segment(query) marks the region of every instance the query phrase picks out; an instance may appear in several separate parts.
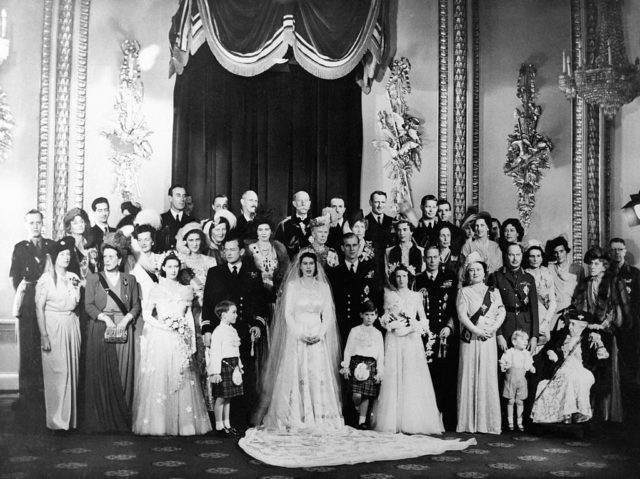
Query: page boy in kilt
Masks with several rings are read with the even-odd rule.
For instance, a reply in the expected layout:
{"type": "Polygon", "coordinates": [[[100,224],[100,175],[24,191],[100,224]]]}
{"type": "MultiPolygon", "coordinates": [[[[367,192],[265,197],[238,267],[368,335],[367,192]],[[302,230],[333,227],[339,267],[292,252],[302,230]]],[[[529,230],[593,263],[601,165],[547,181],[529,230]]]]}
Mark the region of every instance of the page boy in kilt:
{"type": "Polygon", "coordinates": [[[216,433],[221,436],[228,437],[237,436],[237,431],[230,425],[230,399],[244,395],[242,380],[242,363],[240,359],[240,338],[233,325],[236,321],[238,315],[237,306],[232,301],[224,300],[215,306],[215,313],[221,323],[212,331],[207,370],[209,380],[212,384],[212,394],[215,399],[214,408],[216,433]]]}
{"type": "Polygon", "coordinates": [[[362,324],[351,329],[344,352],[341,373],[348,381],[352,396],[353,403],[359,414],[358,429],[368,429],[367,421],[371,403],[378,396],[384,368],[384,344],[382,333],[372,325],[378,317],[375,304],[368,299],[360,307],[360,316],[362,320],[362,324]]]}

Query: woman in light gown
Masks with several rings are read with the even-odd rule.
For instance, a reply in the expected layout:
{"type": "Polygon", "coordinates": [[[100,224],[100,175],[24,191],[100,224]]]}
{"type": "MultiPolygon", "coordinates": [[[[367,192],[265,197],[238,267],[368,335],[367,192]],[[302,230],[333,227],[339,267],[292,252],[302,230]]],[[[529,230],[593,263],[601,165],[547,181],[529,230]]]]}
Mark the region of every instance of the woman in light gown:
{"type": "Polygon", "coordinates": [[[443,440],[425,436],[406,436],[399,434],[364,431],[345,426],[341,413],[339,383],[340,345],[332,296],[325,273],[313,252],[301,252],[293,261],[283,281],[283,293],[277,302],[269,357],[262,373],[261,401],[254,421],[262,426],[248,430],[238,444],[247,453],[265,463],[287,467],[311,467],[399,459],[463,449],[476,442],[472,439],[468,441],[443,440]]]}
{"type": "Polygon", "coordinates": [[[396,291],[385,291],[384,306],[385,312],[380,321],[387,330],[385,341],[385,376],[382,382],[378,400],[374,407],[372,418],[373,430],[385,432],[401,432],[409,434],[439,434],[445,431],[438,408],[421,336],[428,333],[428,323],[424,309],[422,295],[409,289],[409,272],[406,266],[400,264],[391,275],[390,280],[396,291]]]}
{"type": "Polygon", "coordinates": [[[503,259],[501,250],[497,243],[489,239],[490,228],[492,223],[491,216],[488,212],[481,212],[476,215],[474,223],[475,238],[470,242],[465,243],[462,248],[460,261],[464,266],[465,262],[465,258],[469,256],[472,252],[476,252],[481,256],[482,260],[487,266],[487,275],[501,268],[503,264],[503,259]]]}
{"type": "Polygon", "coordinates": [[[525,254],[527,265],[525,271],[534,277],[538,299],[539,323],[539,330],[540,334],[536,349],[536,353],[540,351],[550,338],[551,331],[555,329],[555,324],[557,317],[555,313],[557,305],[555,288],[553,278],[548,268],[543,266],[544,258],[543,250],[540,242],[536,240],[529,240],[525,249],[525,254]]]}
{"type": "Polygon", "coordinates": [[[38,280],[35,297],[38,326],[40,331],[46,415],[46,427],[52,430],[67,430],[77,428],[77,399],[81,337],[77,309],[80,298],[80,278],[68,269],[75,245],[69,238],[64,238],[52,245],[50,255],[54,266],[52,271],[45,272],[38,280]]]}
{"type": "Polygon", "coordinates": [[[457,302],[457,310],[461,328],[460,355],[458,375],[458,390],[457,394],[458,412],[457,432],[501,434],[501,415],[498,382],[498,360],[495,333],[504,320],[506,314],[499,291],[490,289],[485,283],[487,267],[478,253],[471,253],[464,267],[466,286],[459,291],[457,302]]]}
{"type": "Polygon", "coordinates": [[[142,435],[189,435],[204,434],[212,430],[193,356],[195,349],[195,332],[190,308],[194,297],[191,288],[181,285],[177,280],[181,264],[179,259],[171,253],[164,258],[161,268],[161,273],[164,277],[151,290],[143,312],[145,323],[141,341],[141,360],[136,382],[132,412],[133,416],[133,432],[142,435]],[[171,328],[177,321],[181,329],[171,328]]]}

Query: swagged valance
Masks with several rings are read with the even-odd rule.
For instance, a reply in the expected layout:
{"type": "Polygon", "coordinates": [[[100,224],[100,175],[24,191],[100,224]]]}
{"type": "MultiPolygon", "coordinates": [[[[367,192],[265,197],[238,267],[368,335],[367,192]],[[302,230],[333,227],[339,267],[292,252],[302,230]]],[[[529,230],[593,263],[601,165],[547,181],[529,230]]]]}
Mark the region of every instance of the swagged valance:
{"type": "Polygon", "coordinates": [[[171,72],[181,74],[190,57],[206,42],[219,63],[230,72],[243,76],[252,76],[262,73],[278,63],[283,63],[289,49],[299,65],[313,75],[323,79],[335,79],[347,75],[362,61],[363,68],[361,85],[366,92],[376,74],[376,69],[385,59],[388,47],[388,2],[384,0],[182,0],[173,20],[170,38],[172,47],[171,72]]]}

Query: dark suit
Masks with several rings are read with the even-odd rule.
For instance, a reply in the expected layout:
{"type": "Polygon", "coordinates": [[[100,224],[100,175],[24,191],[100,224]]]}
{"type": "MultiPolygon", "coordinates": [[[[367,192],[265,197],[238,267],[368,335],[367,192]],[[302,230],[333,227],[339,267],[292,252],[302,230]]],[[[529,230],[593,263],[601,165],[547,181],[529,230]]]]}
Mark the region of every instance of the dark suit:
{"type": "Polygon", "coordinates": [[[349,332],[352,328],[361,324],[360,308],[363,301],[372,300],[380,312],[382,307],[382,296],[377,288],[375,265],[372,261],[359,261],[354,274],[349,270],[344,260],[340,260],[340,264],[327,270],[332,288],[338,324],[343,348],[346,344],[349,332]]]}
{"type": "Polygon", "coordinates": [[[309,225],[310,221],[309,215],[303,220],[295,216],[286,218],[278,224],[275,234],[274,239],[281,242],[286,248],[291,260],[302,248],[310,245],[309,238],[311,234],[309,225]]]}
{"type": "Polygon", "coordinates": [[[155,243],[155,250],[158,252],[162,252],[171,249],[175,249],[176,243],[176,236],[179,230],[185,225],[192,222],[197,222],[197,219],[182,212],[180,221],[177,221],[170,210],[161,214],[161,229],[156,234],[155,243]]]}
{"type": "Polygon", "coordinates": [[[245,259],[236,277],[230,270],[228,264],[219,265],[210,269],[207,274],[204,291],[202,318],[202,334],[210,333],[220,323],[220,319],[215,315],[215,307],[221,300],[228,300],[237,304],[238,316],[234,326],[237,331],[241,341],[240,348],[240,356],[245,370],[244,383],[244,390],[245,394],[238,411],[232,413],[235,417],[243,422],[248,422],[252,408],[257,406],[257,389],[256,385],[257,375],[254,359],[251,355],[251,342],[250,329],[255,326],[261,329],[261,341],[266,341],[266,325],[257,317],[267,318],[267,304],[261,274],[258,270],[254,268],[249,259],[245,259]]]}
{"type": "Polygon", "coordinates": [[[343,256],[341,248],[344,231],[343,229],[345,220],[335,226],[330,226],[328,237],[326,245],[336,250],[341,257],[343,256]]]}
{"type": "Polygon", "coordinates": [[[447,429],[455,428],[457,417],[457,382],[459,333],[456,328],[457,320],[456,300],[458,288],[457,274],[441,268],[434,279],[430,279],[427,272],[416,276],[415,289],[422,294],[424,307],[429,323],[429,328],[437,337],[429,366],[439,409],[443,414],[443,420],[447,429]],[[440,333],[444,327],[449,327],[451,333],[447,339],[445,347],[440,344],[440,333]]]}
{"type": "Polygon", "coordinates": [[[45,269],[46,256],[54,242],[48,239],[41,238],[40,248],[36,247],[32,242],[27,240],[17,243],[14,247],[10,269],[10,275],[14,289],[17,289],[22,280],[26,280],[27,284],[17,317],[18,321],[20,354],[19,363],[19,388],[21,400],[31,400],[40,405],[43,401],[42,391],[43,387],[39,327],[38,329],[35,307],[35,285],[45,269]]]}
{"type": "MultiPolygon", "coordinates": [[[[103,242],[105,233],[103,229],[96,224],[90,228],[88,235],[88,244],[95,246],[99,251],[103,242]]],[[[107,228],[107,233],[115,233],[116,229],[109,226],[107,228]]]]}
{"type": "Polygon", "coordinates": [[[534,278],[521,268],[513,271],[504,266],[489,276],[487,284],[499,289],[506,312],[505,319],[497,333],[505,338],[509,347],[511,347],[511,336],[514,331],[520,329],[524,330],[531,338],[539,336],[538,298],[534,278]]]}
{"type": "Polygon", "coordinates": [[[243,242],[250,242],[257,239],[255,230],[252,233],[253,220],[249,221],[244,216],[241,211],[237,217],[237,221],[236,226],[234,230],[235,235],[243,242]]]}
{"type": "Polygon", "coordinates": [[[376,274],[378,282],[378,290],[382,291],[384,285],[384,281],[386,277],[385,264],[385,250],[394,243],[393,232],[393,218],[384,214],[382,224],[380,224],[371,212],[365,218],[367,222],[367,228],[364,239],[372,242],[376,267],[376,274]]]}

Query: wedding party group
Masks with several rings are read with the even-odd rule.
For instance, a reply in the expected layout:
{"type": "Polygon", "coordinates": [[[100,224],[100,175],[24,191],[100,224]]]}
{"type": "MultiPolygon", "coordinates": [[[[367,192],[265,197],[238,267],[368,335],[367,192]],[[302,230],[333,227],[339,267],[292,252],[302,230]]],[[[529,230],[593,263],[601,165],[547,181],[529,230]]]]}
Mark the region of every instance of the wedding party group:
{"type": "Polygon", "coordinates": [[[243,193],[237,214],[232,213],[228,197],[220,193],[212,201],[210,219],[191,217],[192,201],[185,186],[174,184],[168,190],[169,211],[159,214],[128,201],[121,205],[123,217],[116,228],[109,225],[110,203],[104,196],[91,203],[93,224],[85,210],[73,207],[64,217],[64,235],[55,241],[43,237],[43,213],[32,209],[24,215],[28,238],[15,245],[10,273],[16,292],[14,307],[20,330],[20,396],[16,409],[45,405],[46,425],[53,433],[130,431],[140,435],[215,435],[236,439],[247,453],[265,462],[286,465],[320,465],[403,458],[465,448],[475,442],[435,438],[445,431],[495,434],[547,424],[573,424],[591,421],[622,421],[630,399],[640,386],[640,271],[626,261],[626,243],[621,237],[586,252],[583,266],[570,262],[570,245],[565,237],[524,241],[524,229],[517,218],[500,221],[487,212],[470,209],[459,226],[451,221],[451,203],[431,195],[423,196],[419,209],[400,204],[392,217],[384,190],[371,192],[367,213],[336,196],[313,218],[310,194],[299,190],[292,197],[293,214],[275,223],[252,190],[243,193]],[[300,437],[315,438],[313,451],[300,437]]]}

